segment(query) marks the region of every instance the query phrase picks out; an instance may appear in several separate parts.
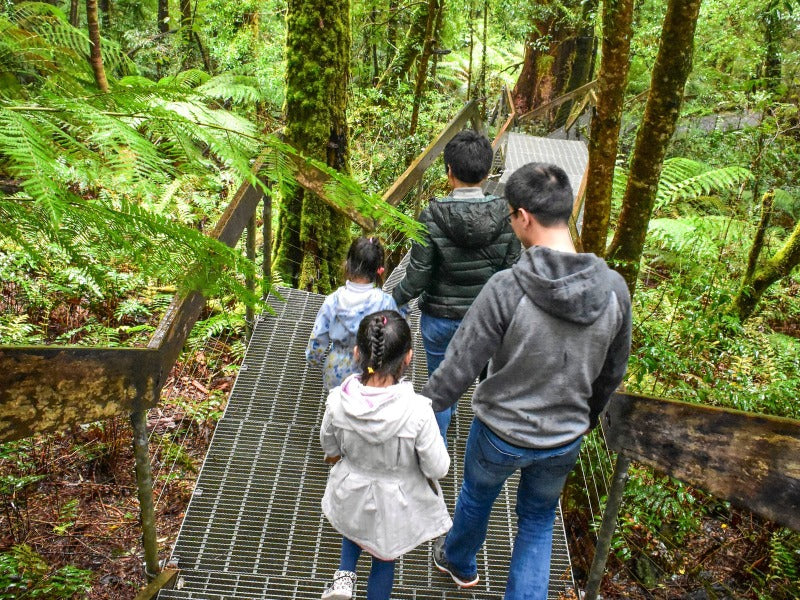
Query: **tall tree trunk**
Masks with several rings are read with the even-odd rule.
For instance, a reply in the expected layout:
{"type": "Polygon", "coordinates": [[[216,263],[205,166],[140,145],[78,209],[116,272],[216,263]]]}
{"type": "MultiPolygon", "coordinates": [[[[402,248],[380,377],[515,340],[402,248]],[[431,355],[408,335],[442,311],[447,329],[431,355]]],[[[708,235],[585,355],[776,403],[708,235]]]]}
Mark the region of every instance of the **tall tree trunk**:
{"type": "MultiPolygon", "coordinates": [[[[287,44],[286,117],[285,140],[306,155],[323,161],[342,172],[349,172],[349,158],[346,113],[349,72],[350,32],[350,1],[332,2],[325,0],[289,0],[287,10],[287,44]]],[[[350,221],[329,207],[316,196],[301,189],[284,199],[280,207],[278,231],[276,237],[276,266],[287,281],[302,289],[327,293],[337,285],[349,242],[350,221]]]]}
{"type": "MultiPolygon", "coordinates": [[[[594,34],[595,16],[598,6],[598,0],[584,0],[582,5],[581,26],[577,36],[574,41],[575,47],[568,81],[564,89],[564,93],[568,93],[591,81],[593,63],[593,51],[595,47],[595,38],[594,34]]],[[[555,120],[558,126],[562,126],[567,120],[576,100],[564,103],[561,107],[555,120]]],[[[620,9],[613,2],[608,8],[604,2],[604,10],[617,11],[620,9]]],[[[624,73],[627,78],[627,65],[624,73]]],[[[606,28],[604,24],[604,42],[606,28]]]]}
{"type": "Polygon", "coordinates": [[[541,104],[549,102],[562,94],[568,78],[561,72],[565,65],[570,65],[574,46],[570,42],[577,34],[573,24],[562,16],[563,8],[577,7],[577,0],[569,0],[557,4],[549,0],[540,4],[544,8],[541,16],[533,24],[526,45],[522,69],[512,92],[514,103],[519,114],[524,114],[541,104]],[[543,39],[546,34],[549,39],[545,44],[543,39]]]}
{"type": "Polygon", "coordinates": [[[443,21],[443,16],[445,12],[445,4],[444,0],[441,0],[441,7],[437,15],[436,21],[434,25],[434,40],[433,38],[434,47],[433,62],[431,72],[431,80],[433,85],[436,86],[436,74],[439,57],[441,53],[439,51],[443,50],[439,42],[441,34],[443,21]]]}
{"type": "Polygon", "coordinates": [[[386,34],[387,44],[386,69],[388,70],[392,63],[393,59],[397,52],[397,30],[398,24],[397,11],[398,9],[397,0],[389,0],[388,7],[388,21],[386,34]]]}
{"type": "Polygon", "coordinates": [[[748,258],[748,263],[742,278],[743,285],[750,282],[756,269],[761,252],[763,248],[766,233],[771,217],[774,201],[774,190],[769,190],[762,198],[761,218],[757,228],[748,258]]]}
{"type": "Polygon", "coordinates": [[[158,0],[157,16],[158,22],[158,28],[159,32],[163,33],[167,33],[169,30],[169,0],[158,0]]]}
{"type": "Polygon", "coordinates": [[[487,97],[486,81],[488,34],[488,0],[484,0],[483,13],[483,25],[481,41],[482,45],[481,60],[481,66],[479,76],[479,82],[477,88],[479,97],[482,98],[482,115],[485,120],[486,114],[486,95],[487,97]]]}
{"type": "Polygon", "coordinates": [[[99,0],[99,10],[103,28],[106,29],[110,29],[111,25],[111,17],[112,9],[111,0],[99,0]]]}
{"type": "Polygon", "coordinates": [[[191,0],[180,0],[181,24],[181,31],[182,43],[184,50],[184,65],[188,64],[189,59],[188,54],[190,50],[192,35],[192,5],[191,0]]]}
{"type": "Polygon", "coordinates": [[[676,126],[682,102],[684,87],[692,66],[694,34],[700,7],[700,0],[669,0],[665,17],[660,44],[651,79],[651,85],[643,119],[636,138],[629,175],[618,226],[608,254],[615,269],[619,271],[625,279],[633,297],[642,253],[662,167],[667,148],[676,126]]]}
{"type": "Polygon", "coordinates": [[[428,25],[430,0],[420,4],[415,10],[412,16],[412,21],[407,32],[391,62],[380,78],[377,87],[383,87],[392,88],[400,81],[407,78],[413,66],[423,49],[426,41],[426,29],[428,25]]]}
{"type": "Polygon", "coordinates": [[[70,24],[74,27],[78,27],[79,23],[79,0],[70,0],[70,5],[69,20],[70,24]]]}
{"type": "Polygon", "coordinates": [[[619,0],[603,4],[603,28],[598,101],[591,123],[591,131],[588,150],[589,160],[581,240],[584,251],[604,256],[607,240],[613,179],[623,107],[624,93],[627,86],[633,11],[633,0],[619,0]]]}
{"type": "Polygon", "coordinates": [[[773,92],[777,90],[781,80],[782,69],[781,56],[781,48],[784,35],[784,27],[776,0],[770,0],[759,14],[759,19],[764,35],[763,49],[764,53],[763,76],[765,88],[773,92]]]}
{"type": "Polygon", "coordinates": [[[474,43],[474,20],[473,16],[474,12],[472,4],[473,0],[470,0],[468,24],[469,28],[469,57],[467,75],[467,101],[471,100],[472,96],[472,83],[473,65],[474,43]]]}
{"type": "Polygon", "coordinates": [[[435,35],[434,28],[441,6],[441,0],[428,0],[428,18],[426,24],[423,48],[418,62],[417,69],[411,120],[409,131],[409,135],[415,135],[418,122],[419,110],[422,97],[427,79],[428,65],[435,43],[435,35]]]}
{"type": "MultiPolygon", "coordinates": [[[[744,275],[738,292],[733,301],[733,308],[739,318],[743,321],[752,315],[758,302],[764,293],[772,284],[789,275],[794,268],[800,263],[800,223],[798,223],[789,237],[784,244],[773,257],[766,261],[760,269],[753,269],[754,273],[750,272],[750,264],[744,275]]],[[[757,234],[751,254],[750,262],[754,263],[760,250],[756,245],[761,243],[757,234]]],[[[771,203],[773,191],[769,190],[765,195],[763,203],[771,203]]],[[[764,220],[764,214],[769,212],[769,207],[764,207],[762,214],[762,223],[764,220]]]]}
{"type": "Polygon", "coordinates": [[[100,31],[98,19],[98,9],[97,0],[86,0],[86,8],[88,31],[90,46],[90,63],[92,67],[96,83],[101,91],[105,93],[109,91],[109,87],[104,68],[101,52],[100,35],[100,31]]]}
{"type": "Polygon", "coordinates": [[[370,23],[368,35],[370,54],[372,65],[372,85],[374,86],[378,83],[380,75],[379,71],[378,52],[378,47],[375,30],[376,30],[377,14],[377,8],[373,5],[370,15],[370,23]]]}

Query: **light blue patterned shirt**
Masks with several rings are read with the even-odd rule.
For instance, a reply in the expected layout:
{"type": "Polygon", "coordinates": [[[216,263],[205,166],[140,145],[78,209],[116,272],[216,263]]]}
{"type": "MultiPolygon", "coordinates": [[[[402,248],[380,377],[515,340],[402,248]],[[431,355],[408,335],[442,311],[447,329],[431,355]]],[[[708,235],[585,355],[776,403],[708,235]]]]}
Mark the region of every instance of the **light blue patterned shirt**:
{"type": "Polygon", "coordinates": [[[353,350],[356,344],[356,336],[359,324],[366,315],[383,310],[398,310],[395,302],[390,295],[385,293],[373,284],[354,283],[348,280],[345,284],[327,297],[317,315],[306,350],[306,359],[311,365],[322,366],[324,387],[328,390],[339,385],[349,375],[358,371],[353,358],[353,350]]]}

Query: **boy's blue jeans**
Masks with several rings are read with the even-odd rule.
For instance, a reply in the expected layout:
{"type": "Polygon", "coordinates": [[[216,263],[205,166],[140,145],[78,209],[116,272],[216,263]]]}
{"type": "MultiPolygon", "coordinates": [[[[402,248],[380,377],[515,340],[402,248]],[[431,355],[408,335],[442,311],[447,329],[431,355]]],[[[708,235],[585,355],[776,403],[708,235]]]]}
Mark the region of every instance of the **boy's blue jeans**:
{"type": "MultiPolygon", "coordinates": [[[[383,561],[373,556],[371,568],[367,586],[367,600],[389,600],[393,586],[395,561],[383,561]]],[[[339,569],[355,572],[357,563],[362,552],[362,548],[344,536],[342,542],[340,564],[339,569]]]]}
{"type": "MultiPolygon", "coordinates": [[[[461,321],[460,319],[450,319],[432,316],[423,312],[420,318],[420,329],[426,354],[426,359],[429,377],[443,361],[448,344],[454,335],[461,321]]],[[[446,446],[447,446],[447,431],[451,420],[457,406],[457,402],[450,407],[440,412],[436,412],[435,415],[439,429],[446,446]]]]}
{"type": "Polygon", "coordinates": [[[547,600],[553,527],[556,506],[567,476],[576,463],[583,436],[563,446],[549,449],[531,449],[514,446],[502,440],[475,417],[470,430],[465,453],[463,483],[457,500],[452,527],[445,540],[445,556],[452,566],[464,576],[474,575],[477,571],[476,556],[485,539],[492,506],[507,478],[519,469],[521,473],[517,494],[516,511],[518,519],[518,531],[515,539],[504,600],[547,600]]]}

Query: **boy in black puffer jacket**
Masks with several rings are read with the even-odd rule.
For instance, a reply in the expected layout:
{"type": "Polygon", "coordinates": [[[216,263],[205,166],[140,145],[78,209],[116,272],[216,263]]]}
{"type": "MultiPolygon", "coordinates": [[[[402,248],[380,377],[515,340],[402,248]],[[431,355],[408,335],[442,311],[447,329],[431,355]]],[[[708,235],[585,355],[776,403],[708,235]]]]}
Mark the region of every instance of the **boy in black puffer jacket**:
{"type": "MultiPolygon", "coordinates": [[[[420,328],[430,377],[442,361],[449,342],[476,296],[492,275],[511,266],[520,255],[520,244],[508,221],[507,202],[502,198],[484,194],[481,187],[491,168],[493,153],[489,139],[473,130],[460,131],[446,146],[443,155],[451,194],[443,198],[432,199],[418,219],[427,227],[424,244],[413,242],[405,276],[393,291],[393,297],[399,307],[418,296],[421,315],[420,328]]],[[[447,444],[447,430],[456,405],[435,414],[441,434],[447,444]]]]}

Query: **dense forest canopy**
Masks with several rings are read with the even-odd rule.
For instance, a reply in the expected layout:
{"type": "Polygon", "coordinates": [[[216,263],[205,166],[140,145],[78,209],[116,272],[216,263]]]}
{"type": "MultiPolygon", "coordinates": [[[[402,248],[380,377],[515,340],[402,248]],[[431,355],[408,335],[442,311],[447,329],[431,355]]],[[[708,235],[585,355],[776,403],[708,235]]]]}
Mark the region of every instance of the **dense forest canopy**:
{"type": "MultiPolygon", "coordinates": [[[[379,198],[466,101],[476,99],[488,114],[505,87],[521,115],[586,85],[587,91],[525,122],[525,132],[546,136],[570,123],[566,136],[587,140],[592,157],[586,199],[585,245],[620,268],[634,293],[634,349],[625,386],[631,391],[800,419],[800,275],[800,5],[797,0],[542,0],[351,0],[342,3],[319,0],[55,0],[40,3],[0,0],[0,344],[145,345],[173,291],[200,288],[211,298],[206,316],[194,332],[188,353],[223,333],[240,341],[228,358],[241,356],[245,308],[260,301],[244,284],[262,266],[207,236],[242,181],[269,193],[273,209],[273,282],[325,292],[341,281],[342,251],[360,228],[342,214],[345,209],[381,219],[377,232],[397,254],[415,233],[413,201],[390,207],[379,198]],[[298,165],[307,160],[331,178],[330,203],[297,185],[298,165]]],[[[655,496],[633,483],[631,519],[621,524],[626,539],[615,551],[619,563],[640,574],[639,586],[647,591],[690,576],[682,547],[699,529],[701,494],[647,472],[638,478],[661,486],[655,496]]],[[[735,584],[744,598],[799,597],[800,541],[797,533],[770,527],[753,533],[758,568],[735,584]]],[[[11,498],[39,480],[5,474],[0,493],[11,498]]],[[[438,163],[425,174],[426,190],[444,191],[444,171],[438,163]]],[[[0,565],[22,564],[17,542],[0,565]]],[[[1,544],[22,541],[6,534],[1,544]]]]}

